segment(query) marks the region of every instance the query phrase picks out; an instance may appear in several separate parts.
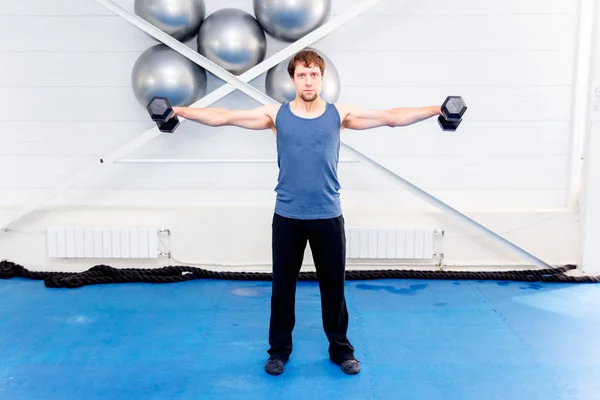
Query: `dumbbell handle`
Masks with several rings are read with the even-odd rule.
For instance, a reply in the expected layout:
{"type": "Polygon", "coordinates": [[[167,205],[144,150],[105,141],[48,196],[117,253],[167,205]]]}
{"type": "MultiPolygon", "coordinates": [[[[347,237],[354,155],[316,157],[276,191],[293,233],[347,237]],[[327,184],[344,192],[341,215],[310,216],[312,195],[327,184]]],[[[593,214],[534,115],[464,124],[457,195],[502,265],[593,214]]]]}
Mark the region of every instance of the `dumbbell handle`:
{"type": "Polygon", "coordinates": [[[175,112],[171,107],[171,111],[170,114],[161,122],[165,122],[175,117],[175,112]]]}
{"type": "Polygon", "coordinates": [[[151,116],[152,120],[156,122],[165,122],[169,120],[175,116],[175,113],[171,108],[171,112],[165,117],[164,118],[151,116]]]}
{"type": "Polygon", "coordinates": [[[443,118],[448,121],[459,121],[463,118],[458,117],[460,118],[447,117],[449,116],[445,114],[443,110],[442,110],[441,114],[442,118],[443,118]]]}

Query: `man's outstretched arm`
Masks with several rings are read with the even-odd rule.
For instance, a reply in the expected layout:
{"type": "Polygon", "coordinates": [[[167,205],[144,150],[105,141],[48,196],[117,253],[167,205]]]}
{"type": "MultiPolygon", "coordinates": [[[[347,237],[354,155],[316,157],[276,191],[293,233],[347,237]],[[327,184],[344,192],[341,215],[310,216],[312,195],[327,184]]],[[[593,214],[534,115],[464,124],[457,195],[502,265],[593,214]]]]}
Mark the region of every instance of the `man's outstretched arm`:
{"type": "Polygon", "coordinates": [[[273,128],[273,122],[271,116],[273,112],[273,105],[268,105],[249,110],[232,110],[221,108],[212,107],[204,108],[182,107],[173,107],[173,111],[175,115],[189,120],[209,126],[225,126],[227,125],[256,130],[269,129],[273,128]]]}
{"type": "Polygon", "coordinates": [[[401,107],[383,110],[362,109],[354,106],[342,105],[338,108],[343,116],[342,127],[348,129],[361,130],[384,126],[394,127],[411,125],[441,114],[441,106],[407,107],[401,107]]]}

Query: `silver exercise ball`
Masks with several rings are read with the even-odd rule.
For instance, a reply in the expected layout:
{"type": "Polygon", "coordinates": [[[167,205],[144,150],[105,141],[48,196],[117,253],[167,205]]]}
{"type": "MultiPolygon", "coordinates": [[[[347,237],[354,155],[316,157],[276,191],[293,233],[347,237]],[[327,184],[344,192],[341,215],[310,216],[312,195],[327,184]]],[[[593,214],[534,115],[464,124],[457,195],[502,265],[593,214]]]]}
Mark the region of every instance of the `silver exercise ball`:
{"type": "Polygon", "coordinates": [[[264,60],[267,48],[266,35],[254,17],[250,14],[241,10],[232,8],[225,8],[217,11],[208,16],[200,27],[197,40],[198,44],[198,52],[218,65],[235,75],[240,75],[264,60]]]}
{"type": "Polygon", "coordinates": [[[288,42],[292,42],[297,40],[319,27],[327,21],[331,12],[331,0],[253,0],[255,16],[264,30],[273,37],[288,42]]]}
{"type": "MultiPolygon", "coordinates": [[[[292,57],[290,57],[269,70],[267,73],[265,83],[267,95],[280,102],[285,102],[294,100],[296,96],[296,91],[295,86],[287,70],[288,64],[292,57]]],[[[340,78],[337,70],[331,60],[320,51],[308,47],[307,50],[314,50],[325,60],[325,71],[323,76],[322,89],[320,95],[322,99],[328,102],[333,103],[339,99],[340,91],[340,78]]]]}
{"type": "Polygon", "coordinates": [[[154,96],[166,96],[173,106],[188,106],[200,98],[205,96],[207,89],[207,75],[204,69],[164,44],[160,44],[149,48],[143,52],[134,64],[131,76],[133,91],[139,103],[145,107],[154,96]]]}
{"type": "Polygon", "coordinates": [[[197,33],[201,24],[205,17],[206,13],[204,0],[135,0],[134,7],[134,13],[179,41],[186,41],[194,37],[197,33]]]}

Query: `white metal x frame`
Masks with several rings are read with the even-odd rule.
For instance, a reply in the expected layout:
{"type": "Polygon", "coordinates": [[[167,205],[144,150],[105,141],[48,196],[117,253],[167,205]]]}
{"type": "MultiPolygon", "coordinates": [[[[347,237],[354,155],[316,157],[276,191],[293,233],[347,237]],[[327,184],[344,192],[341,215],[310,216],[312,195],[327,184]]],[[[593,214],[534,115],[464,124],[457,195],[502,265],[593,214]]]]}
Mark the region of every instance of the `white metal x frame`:
{"type": "MultiPolygon", "coordinates": [[[[332,19],[327,23],[263,61],[243,74],[237,77],[133,13],[109,0],[95,0],[153,37],[225,81],[226,85],[218,89],[191,105],[191,107],[205,107],[217,101],[236,89],[241,91],[263,104],[272,104],[278,102],[252,86],[248,82],[262,74],[279,63],[333,31],[346,22],[374,6],[382,0],[366,0],[342,15],[332,19]]],[[[341,146],[364,164],[375,169],[402,184],[405,188],[439,209],[449,213],[466,223],[472,228],[492,237],[506,248],[534,265],[544,268],[553,268],[553,266],[520,247],[415,185],[353,148],[342,142],[341,146]]],[[[51,198],[70,187],[81,179],[101,166],[103,164],[97,164],[73,176],[54,190],[51,194],[32,204],[21,208],[2,220],[2,228],[39,207],[51,198]]],[[[155,127],[103,158],[103,163],[113,163],[119,158],[143,145],[162,133],[155,127]]]]}

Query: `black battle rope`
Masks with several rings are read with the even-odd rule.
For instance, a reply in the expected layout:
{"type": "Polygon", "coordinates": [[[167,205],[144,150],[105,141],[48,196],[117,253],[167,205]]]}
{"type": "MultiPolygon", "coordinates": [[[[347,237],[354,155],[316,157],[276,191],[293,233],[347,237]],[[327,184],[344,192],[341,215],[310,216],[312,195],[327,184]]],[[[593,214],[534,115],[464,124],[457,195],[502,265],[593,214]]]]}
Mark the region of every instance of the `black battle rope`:
{"type": "MultiPolygon", "coordinates": [[[[135,268],[119,269],[104,265],[97,265],[84,272],[40,272],[30,271],[20,265],[7,261],[0,261],[0,279],[9,279],[15,277],[20,277],[35,280],[44,280],[45,287],[58,288],[77,288],[88,285],[99,284],[139,282],[150,283],[171,283],[199,279],[243,280],[258,281],[272,281],[272,273],[262,272],[236,272],[212,271],[194,267],[184,266],[171,266],[153,269],[139,269],[135,268]]],[[[600,283],[600,276],[568,276],[564,272],[577,268],[573,265],[567,265],[551,269],[500,271],[430,271],[408,270],[346,270],[346,280],[408,279],[445,280],[485,280],[541,282],[578,283],[600,283]]],[[[303,281],[317,281],[317,272],[300,272],[298,280],[303,281]]]]}

